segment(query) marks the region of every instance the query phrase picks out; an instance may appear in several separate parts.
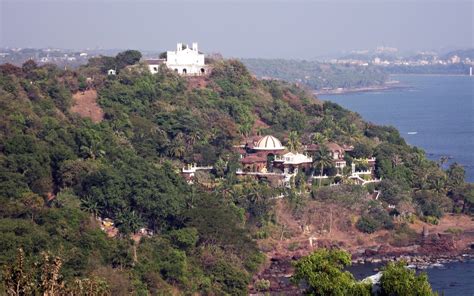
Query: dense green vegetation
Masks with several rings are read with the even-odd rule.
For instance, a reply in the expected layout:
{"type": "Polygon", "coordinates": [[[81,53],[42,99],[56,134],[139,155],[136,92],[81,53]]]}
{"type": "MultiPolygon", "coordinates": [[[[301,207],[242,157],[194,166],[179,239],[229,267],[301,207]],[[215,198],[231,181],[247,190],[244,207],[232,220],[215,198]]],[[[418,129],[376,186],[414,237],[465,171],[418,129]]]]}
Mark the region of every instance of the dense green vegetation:
{"type": "Polygon", "coordinates": [[[339,65],[319,62],[315,61],[295,60],[273,59],[243,59],[242,62],[254,73],[259,77],[269,77],[282,80],[301,83],[309,88],[314,90],[344,88],[360,88],[381,85],[387,81],[388,76],[380,67],[368,66],[344,65],[339,65]]]}
{"type": "MultiPolygon", "coordinates": [[[[0,127],[0,265],[8,267],[2,277],[3,289],[8,289],[19,248],[24,251],[24,268],[29,269],[44,256],[59,258],[54,268],[60,267],[61,283],[71,283],[78,279],[93,281],[113,295],[182,292],[245,295],[252,275],[263,261],[254,239],[265,236],[265,226],[274,222],[272,197],[285,190],[295,208],[301,207],[307,197],[297,193],[306,189],[305,175],[298,175],[290,189],[272,188],[268,183],[236,178],[235,171],[239,166],[238,157],[231,147],[253,133],[270,134],[292,142],[296,150],[302,142],[329,140],[356,146],[356,153],[348,158],[374,153],[377,158],[377,174],[387,182],[380,184],[382,200],[372,205],[354,197],[348,204],[344,191],[337,195],[326,188],[313,187],[312,198],[324,201],[336,197],[349,206],[358,205],[367,217],[360,229],[369,232],[382,227],[390,228],[391,218],[383,207],[388,204],[402,205],[408,203],[420,217],[440,217],[446,212],[472,213],[474,209],[474,190],[472,184],[465,184],[463,168],[455,164],[446,172],[425,158],[423,151],[407,146],[395,129],[367,124],[358,115],[329,102],[319,102],[310,94],[292,84],[256,80],[239,61],[216,61],[212,74],[203,80],[205,87],[191,87],[191,81],[163,68],[153,76],[137,61],[140,53],[129,51],[116,56],[98,58],[76,71],[62,70],[52,65],[39,66],[30,61],[19,68],[8,64],[0,66],[0,127]],[[70,112],[72,94],[87,88],[98,90],[98,102],[105,114],[103,122],[95,123],[70,112]],[[197,175],[194,185],[188,185],[178,172],[183,165],[192,162],[214,166],[214,171],[197,175]],[[99,229],[98,217],[112,219],[120,233],[112,239],[99,229]],[[154,236],[144,236],[139,243],[129,238],[141,228],[147,228],[154,236]],[[105,76],[105,70],[117,66],[117,76],[105,76]],[[378,221],[370,227],[370,219],[378,221]]],[[[351,190],[361,196],[373,189],[353,186],[351,190]]],[[[38,277],[38,270],[25,271],[33,278],[38,277]]],[[[335,171],[330,165],[323,165],[322,170],[335,171]]]]}

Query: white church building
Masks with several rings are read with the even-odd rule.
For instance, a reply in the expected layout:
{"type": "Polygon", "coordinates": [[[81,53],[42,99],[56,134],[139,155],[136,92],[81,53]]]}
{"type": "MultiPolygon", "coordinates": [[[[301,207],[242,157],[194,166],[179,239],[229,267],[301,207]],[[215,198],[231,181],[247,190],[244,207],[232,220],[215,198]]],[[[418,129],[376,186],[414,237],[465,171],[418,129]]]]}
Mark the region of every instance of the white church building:
{"type": "Polygon", "coordinates": [[[191,48],[186,44],[181,43],[177,43],[176,51],[167,51],[166,59],[157,59],[147,60],[148,67],[151,73],[154,74],[158,72],[160,64],[166,64],[166,66],[181,75],[188,75],[192,76],[203,75],[207,74],[208,68],[205,64],[205,54],[198,52],[198,44],[194,41],[191,48]]]}

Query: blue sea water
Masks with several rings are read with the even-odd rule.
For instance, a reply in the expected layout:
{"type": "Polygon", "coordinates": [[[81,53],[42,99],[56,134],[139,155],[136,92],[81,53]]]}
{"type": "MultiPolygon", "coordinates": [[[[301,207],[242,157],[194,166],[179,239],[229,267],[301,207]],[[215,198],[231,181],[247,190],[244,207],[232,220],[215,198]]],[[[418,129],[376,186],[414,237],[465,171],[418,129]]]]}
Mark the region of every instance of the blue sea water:
{"type": "MultiPolygon", "coordinates": [[[[439,295],[450,296],[474,296],[474,259],[466,262],[454,262],[445,264],[440,267],[432,267],[422,271],[427,272],[430,283],[434,291],[437,291],[439,295]]],[[[364,264],[362,265],[357,265],[351,266],[348,270],[359,280],[376,273],[373,269],[380,268],[381,264],[364,264]]]]}
{"type": "Polygon", "coordinates": [[[451,162],[457,162],[463,165],[466,171],[466,180],[474,183],[474,77],[464,76],[404,75],[393,75],[391,79],[400,81],[400,84],[407,87],[379,92],[351,93],[340,95],[321,95],[320,99],[333,101],[350,110],[357,112],[366,120],[378,124],[395,126],[409,144],[423,148],[430,159],[438,160],[443,156],[448,156],[451,162]]]}

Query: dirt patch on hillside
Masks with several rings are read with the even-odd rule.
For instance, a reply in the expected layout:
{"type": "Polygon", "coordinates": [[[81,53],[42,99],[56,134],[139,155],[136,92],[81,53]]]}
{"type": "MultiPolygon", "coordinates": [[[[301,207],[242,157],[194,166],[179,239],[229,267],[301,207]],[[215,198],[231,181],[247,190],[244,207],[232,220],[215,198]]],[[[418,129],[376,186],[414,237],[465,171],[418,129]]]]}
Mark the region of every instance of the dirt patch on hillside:
{"type": "Polygon", "coordinates": [[[104,113],[100,106],[97,103],[97,94],[96,90],[88,90],[84,92],[78,92],[73,95],[73,105],[71,108],[71,112],[79,114],[82,117],[90,118],[95,124],[102,121],[104,117],[104,113]]]}
{"type": "Polygon", "coordinates": [[[209,83],[209,78],[206,76],[190,76],[192,77],[187,77],[187,86],[188,90],[191,90],[197,88],[206,88],[209,83]]]}
{"type": "Polygon", "coordinates": [[[329,204],[325,204],[312,201],[306,204],[304,210],[295,217],[286,201],[280,199],[275,206],[275,214],[278,225],[269,230],[269,238],[259,240],[259,245],[269,258],[286,258],[305,255],[320,247],[335,247],[342,248],[354,254],[363,254],[366,249],[380,249],[380,253],[394,253],[419,252],[424,253],[426,248],[417,250],[419,243],[422,247],[426,238],[423,238],[423,229],[430,235],[442,238],[453,233],[452,238],[453,244],[451,248],[444,251],[456,253],[468,248],[474,241],[474,221],[466,215],[445,215],[438,225],[431,225],[418,220],[408,226],[413,232],[414,237],[406,242],[396,239],[395,231],[380,230],[370,234],[362,233],[356,229],[355,224],[359,216],[355,211],[329,204]]]}

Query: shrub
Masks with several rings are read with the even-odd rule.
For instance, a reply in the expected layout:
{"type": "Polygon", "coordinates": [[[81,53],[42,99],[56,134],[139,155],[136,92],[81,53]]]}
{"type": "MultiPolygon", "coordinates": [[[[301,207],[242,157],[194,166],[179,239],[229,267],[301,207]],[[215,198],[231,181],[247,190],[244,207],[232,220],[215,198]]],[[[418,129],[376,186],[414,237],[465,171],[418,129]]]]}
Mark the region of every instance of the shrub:
{"type": "Polygon", "coordinates": [[[411,245],[417,239],[418,235],[417,233],[406,224],[404,223],[396,228],[393,237],[391,245],[399,247],[407,246],[411,245]]]}
{"type": "Polygon", "coordinates": [[[357,221],[356,226],[359,231],[367,233],[372,233],[379,229],[381,224],[369,216],[361,216],[359,220],[357,221]]]}
{"type": "Polygon", "coordinates": [[[297,250],[299,247],[299,243],[297,242],[293,242],[288,245],[288,250],[291,251],[297,250]]]}
{"type": "Polygon", "coordinates": [[[170,233],[170,237],[173,243],[174,244],[180,248],[185,249],[187,249],[195,246],[198,240],[198,233],[197,229],[193,227],[188,227],[190,228],[185,228],[177,230],[175,230],[170,233]]]}
{"type": "Polygon", "coordinates": [[[260,279],[256,281],[254,286],[257,291],[265,291],[269,289],[270,287],[270,281],[266,279],[260,279]]]}
{"type": "Polygon", "coordinates": [[[445,231],[448,233],[450,233],[454,235],[458,235],[464,232],[463,231],[463,230],[459,228],[449,228],[445,231]]]}
{"type": "Polygon", "coordinates": [[[433,216],[424,216],[422,220],[426,222],[427,223],[435,225],[438,225],[439,223],[439,219],[437,217],[433,216]]]}

